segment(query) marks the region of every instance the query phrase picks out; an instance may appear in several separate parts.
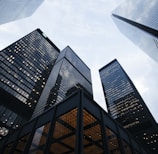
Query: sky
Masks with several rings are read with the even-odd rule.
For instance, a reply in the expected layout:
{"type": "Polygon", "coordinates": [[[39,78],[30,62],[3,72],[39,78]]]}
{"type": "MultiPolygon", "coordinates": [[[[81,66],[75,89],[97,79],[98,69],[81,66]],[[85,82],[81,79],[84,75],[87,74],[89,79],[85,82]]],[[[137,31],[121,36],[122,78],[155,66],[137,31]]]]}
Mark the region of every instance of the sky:
{"type": "Polygon", "coordinates": [[[99,75],[99,69],[116,58],[122,66],[131,79],[135,85],[146,104],[157,122],[158,122],[158,103],[157,101],[158,97],[157,93],[158,87],[158,81],[157,83],[158,74],[157,63],[149,57],[129,40],[125,36],[120,33],[113,21],[111,17],[111,12],[120,4],[121,0],[61,0],[45,0],[35,13],[31,17],[8,23],[0,25],[0,50],[6,47],[17,40],[36,29],[39,28],[43,31],[58,48],[62,50],[68,45],[72,48],[75,52],[87,65],[91,69],[94,99],[104,110],[107,110],[103,94],[103,92],[99,75]]]}

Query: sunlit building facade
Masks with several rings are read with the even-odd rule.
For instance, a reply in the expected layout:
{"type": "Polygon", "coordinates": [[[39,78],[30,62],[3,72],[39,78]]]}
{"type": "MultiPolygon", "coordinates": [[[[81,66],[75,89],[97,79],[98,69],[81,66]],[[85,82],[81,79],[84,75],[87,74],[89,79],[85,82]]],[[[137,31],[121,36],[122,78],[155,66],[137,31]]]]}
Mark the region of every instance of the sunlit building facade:
{"type": "Polygon", "coordinates": [[[158,15],[157,11],[158,5],[158,1],[156,0],[136,0],[138,1],[132,0],[126,0],[112,12],[112,15],[113,19],[117,26],[120,31],[135,44],[141,49],[148,55],[157,62],[158,62],[158,15]]]}
{"type": "Polygon", "coordinates": [[[88,93],[78,89],[72,93],[63,101],[53,106],[48,110],[39,116],[25,124],[24,126],[16,130],[5,138],[0,141],[0,153],[3,154],[9,153],[11,154],[15,154],[27,153],[32,154],[36,153],[41,154],[51,153],[58,154],[107,154],[149,154],[150,152],[133,139],[130,134],[110,117],[92,98],[88,93]]]}
{"type": "Polygon", "coordinates": [[[154,152],[158,152],[158,128],[157,124],[146,105],[137,90],[134,85],[130,79],[117,60],[116,59],[111,62],[99,70],[105,98],[109,114],[116,120],[125,128],[137,139],[151,150],[154,152]]]}
{"type": "Polygon", "coordinates": [[[14,21],[31,16],[42,3],[45,0],[21,0],[23,1],[15,0],[1,0],[0,3],[0,13],[1,17],[0,20],[0,24],[4,24],[9,22],[14,21]]]}
{"type": "Polygon", "coordinates": [[[60,51],[45,35],[39,28],[4,49],[0,53],[0,92],[1,96],[0,103],[0,135],[4,136],[8,133],[8,129],[16,129],[20,125],[27,120],[31,118],[39,99],[42,92],[45,86],[46,82],[58,56],[60,51]]]}

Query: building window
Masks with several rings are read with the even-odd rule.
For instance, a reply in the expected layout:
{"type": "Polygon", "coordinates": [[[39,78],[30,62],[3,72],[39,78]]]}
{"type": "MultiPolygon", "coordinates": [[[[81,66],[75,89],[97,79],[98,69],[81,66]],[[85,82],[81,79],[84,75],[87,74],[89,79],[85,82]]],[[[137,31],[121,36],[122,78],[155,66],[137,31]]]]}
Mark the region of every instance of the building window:
{"type": "Polygon", "coordinates": [[[118,141],[117,135],[111,130],[108,128],[106,128],[106,131],[107,143],[110,154],[121,154],[119,146],[118,141]]]}
{"type": "Polygon", "coordinates": [[[98,119],[95,118],[95,117],[85,110],[83,112],[83,135],[84,133],[83,144],[84,148],[83,153],[86,154],[94,153],[97,154],[103,153],[103,144],[101,132],[101,127],[98,119]]]}
{"type": "Polygon", "coordinates": [[[28,134],[19,139],[17,145],[16,146],[16,150],[15,148],[14,154],[20,154],[24,152],[26,144],[29,138],[30,134],[28,134]]]}
{"type": "Polygon", "coordinates": [[[29,150],[29,154],[33,154],[37,153],[40,154],[44,154],[44,149],[47,139],[50,126],[50,123],[49,123],[45,124],[46,125],[39,127],[41,128],[36,129],[31,145],[29,150]]]}
{"type": "Polygon", "coordinates": [[[74,153],[75,149],[76,135],[76,128],[77,122],[76,124],[77,118],[77,109],[73,109],[67,113],[57,118],[56,123],[55,121],[55,126],[52,140],[51,141],[50,153],[55,153],[53,154],[59,153],[57,154],[68,153],[74,153]]]}

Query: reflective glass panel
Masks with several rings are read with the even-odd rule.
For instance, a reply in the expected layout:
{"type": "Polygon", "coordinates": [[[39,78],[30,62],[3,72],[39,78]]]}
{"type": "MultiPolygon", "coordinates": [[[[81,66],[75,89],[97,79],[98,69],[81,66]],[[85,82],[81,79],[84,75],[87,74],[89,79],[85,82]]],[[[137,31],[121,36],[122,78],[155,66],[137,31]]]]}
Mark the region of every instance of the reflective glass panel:
{"type": "Polygon", "coordinates": [[[48,101],[48,103],[49,105],[60,102],[72,93],[77,89],[84,89],[89,92],[88,93],[92,94],[92,87],[91,83],[87,80],[86,79],[78,70],[65,59],[64,59],[62,63],[62,65],[55,84],[52,88],[49,94],[48,101]]]}
{"type": "Polygon", "coordinates": [[[42,126],[36,130],[34,136],[29,150],[29,154],[44,154],[44,148],[47,140],[50,124],[50,123],[45,124],[47,125],[42,126]]]}
{"type": "Polygon", "coordinates": [[[0,24],[4,24],[12,21],[16,21],[16,20],[28,17],[32,15],[41,4],[44,1],[42,0],[30,0],[32,1],[25,0],[21,1],[13,0],[12,1],[6,0],[1,0],[0,3],[0,12],[1,16],[0,20],[0,24]]]}
{"type": "Polygon", "coordinates": [[[82,72],[83,77],[84,75],[86,79],[90,82],[91,82],[91,77],[90,70],[84,62],[71,50],[73,49],[67,48],[66,57],[76,68],[81,74],[82,72]]]}

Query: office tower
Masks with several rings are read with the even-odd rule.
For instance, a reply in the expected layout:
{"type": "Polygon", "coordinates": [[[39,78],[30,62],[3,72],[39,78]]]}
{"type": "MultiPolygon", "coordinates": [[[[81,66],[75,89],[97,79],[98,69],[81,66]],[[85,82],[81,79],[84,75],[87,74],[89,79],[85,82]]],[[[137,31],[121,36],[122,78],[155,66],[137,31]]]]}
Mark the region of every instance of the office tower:
{"type": "Polygon", "coordinates": [[[35,11],[41,4],[44,0],[21,0],[23,1],[15,0],[1,0],[0,3],[0,24],[2,24],[6,23],[20,19],[31,16],[35,11]]]}
{"type": "Polygon", "coordinates": [[[69,46],[66,46],[60,53],[51,72],[44,89],[41,95],[33,114],[32,118],[33,118],[41,114],[43,111],[57,103],[61,102],[64,99],[69,95],[75,91],[75,89],[84,89],[93,97],[92,91],[91,74],[90,70],[87,66],[76,54],[69,46]]]}
{"type": "Polygon", "coordinates": [[[63,101],[54,105],[39,116],[34,119],[12,133],[7,136],[7,137],[0,141],[0,154],[10,154],[14,153],[19,154],[24,153],[35,154],[35,153],[42,154],[40,153],[46,154],[50,153],[57,154],[121,154],[148,154],[152,152],[146,150],[146,148],[142,146],[132,138],[132,136],[103,110],[92,98],[88,93],[83,90],[78,89],[63,101]]]}
{"type": "Polygon", "coordinates": [[[52,69],[59,54],[59,50],[45,35],[41,30],[37,29],[9,46],[1,51],[0,52],[0,92],[1,96],[0,103],[0,136],[4,136],[8,133],[8,129],[12,130],[16,128],[27,120],[31,118],[35,108],[37,104],[46,82],[52,69]]]}
{"type": "Polygon", "coordinates": [[[48,109],[52,106],[60,102],[73,93],[77,89],[84,89],[87,93],[93,97],[92,90],[91,75],[90,70],[84,62],[76,55],[72,49],[68,46],[60,52],[60,51],[45,35],[39,28],[31,33],[4,49],[0,53],[0,81],[1,79],[0,88],[1,97],[0,108],[0,112],[1,116],[0,121],[0,137],[7,135],[9,130],[15,129],[19,126],[23,125],[27,121],[33,119],[48,109]]]}
{"type": "Polygon", "coordinates": [[[108,111],[111,116],[116,120],[125,128],[137,139],[144,145],[154,152],[154,151],[158,151],[158,126],[156,122],[150,112],[140,95],[134,85],[130,79],[117,60],[116,59],[111,62],[99,70],[102,84],[108,111]]]}
{"type": "Polygon", "coordinates": [[[138,1],[132,0],[126,0],[112,12],[112,15],[113,19],[117,26],[120,31],[135,44],[147,54],[157,62],[158,62],[158,15],[157,11],[158,5],[158,1],[156,0],[151,0],[153,1],[147,0],[136,0],[138,1]]]}

